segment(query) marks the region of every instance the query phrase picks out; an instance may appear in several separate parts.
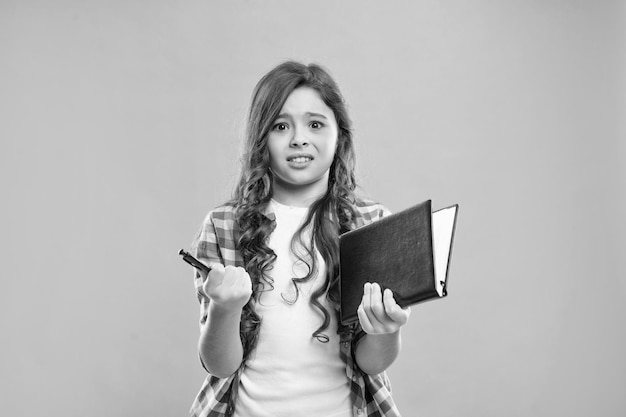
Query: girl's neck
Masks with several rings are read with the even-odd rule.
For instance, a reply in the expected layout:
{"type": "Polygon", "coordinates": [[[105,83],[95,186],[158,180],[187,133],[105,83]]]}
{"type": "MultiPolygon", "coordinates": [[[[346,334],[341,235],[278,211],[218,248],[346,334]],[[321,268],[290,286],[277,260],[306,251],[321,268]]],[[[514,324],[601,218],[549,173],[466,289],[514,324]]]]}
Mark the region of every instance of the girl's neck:
{"type": "Polygon", "coordinates": [[[309,207],[326,193],[326,188],[322,189],[318,187],[293,187],[285,186],[285,184],[278,184],[276,180],[273,185],[273,189],[272,198],[280,204],[293,207],[309,207]]]}

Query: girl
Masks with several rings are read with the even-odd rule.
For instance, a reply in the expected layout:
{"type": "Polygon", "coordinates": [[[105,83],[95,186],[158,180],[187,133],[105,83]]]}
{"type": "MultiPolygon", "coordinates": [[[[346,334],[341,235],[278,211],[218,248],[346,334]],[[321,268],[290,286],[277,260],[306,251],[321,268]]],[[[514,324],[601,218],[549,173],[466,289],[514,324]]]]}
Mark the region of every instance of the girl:
{"type": "Polygon", "coordinates": [[[199,351],[201,362],[209,374],[191,409],[192,416],[360,416],[399,416],[385,371],[398,355],[400,348],[400,329],[408,319],[411,310],[399,308],[389,290],[382,293],[378,283],[366,283],[358,313],[359,323],[347,327],[338,323],[338,237],[342,233],[379,219],[389,212],[382,206],[355,196],[354,151],[350,121],[339,89],[328,73],[320,66],[286,62],[273,69],[260,80],[253,93],[247,128],[246,148],[241,175],[232,200],[209,213],[193,245],[194,254],[213,269],[207,276],[196,271],[196,286],[201,308],[199,351]]]}

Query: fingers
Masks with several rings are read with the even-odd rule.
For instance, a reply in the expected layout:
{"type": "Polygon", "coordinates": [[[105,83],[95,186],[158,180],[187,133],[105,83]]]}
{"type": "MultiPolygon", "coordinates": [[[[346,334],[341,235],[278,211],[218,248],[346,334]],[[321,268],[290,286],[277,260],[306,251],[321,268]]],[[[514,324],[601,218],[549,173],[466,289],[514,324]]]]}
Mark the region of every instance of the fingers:
{"type": "Polygon", "coordinates": [[[214,288],[221,286],[224,290],[242,287],[245,283],[245,281],[250,281],[249,275],[247,273],[243,268],[230,265],[225,267],[221,264],[215,268],[215,273],[211,272],[209,275],[210,280],[216,280],[210,285],[214,288]]]}
{"type": "Polygon", "coordinates": [[[410,314],[410,306],[405,309],[401,308],[394,299],[392,291],[390,289],[386,289],[383,295],[384,305],[385,311],[388,317],[395,322],[399,323],[404,324],[406,323],[410,314]]]}
{"type": "Polygon", "coordinates": [[[233,288],[237,288],[244,291],[249,290],[251,291],[252,285],[251,280],[249,275],[244,268],[238,267],[235,272],[235,274],[232,285],[233,288]]]}
{"type": "Polygon", "coordinates": [[[364,331],[370,334],[376,334],[384,332],[386,327],[384,323],[386,314],[384,308],[381,294],[380,287],[377,283],[366,283],[364,286],[364,291],[362,301],[357,311],[357,315],[364,331]]]}
{"type": "Polygon", "coordinates": [[[234,289],[234,290],[241,289],[251,288],[251,281],[248,273],[241,267],[227,266],[225,270],[225,275],[222,284],[225,288],[234,289]]]}
{"type": "Polygon", "coordinates": [[[375,326],[379,325],[387,319],[385,309],[379,284],[375,283],[366,283],[364,287],[363,306],[366,314],[370,322],[375,326]]]}
{"type": "Polygon", "coordinates": [[[244,269],[240,267],[236,267],[231,265],[225,266],[219,263],[214,263],[216,264],[211,265],[211,270],[208,277],[211,282],[211,287],[215,287],[223,285],[225,287],[232,287],[235,282],[242,276],[242,272],[245,273],[244,269]]]}
{"type": "Polygon", "coordinates": [[[366,283],[364,286],[364,292],[361,304],[357,311],[358,318],[364,331],[371,334],[382,334],[395,332],[408,321],[408,317],[410,313],[410,309],[402,309],[394,299],[392,291],[388,289],[382,292],[380,286],[376,283],[366,283]]]}

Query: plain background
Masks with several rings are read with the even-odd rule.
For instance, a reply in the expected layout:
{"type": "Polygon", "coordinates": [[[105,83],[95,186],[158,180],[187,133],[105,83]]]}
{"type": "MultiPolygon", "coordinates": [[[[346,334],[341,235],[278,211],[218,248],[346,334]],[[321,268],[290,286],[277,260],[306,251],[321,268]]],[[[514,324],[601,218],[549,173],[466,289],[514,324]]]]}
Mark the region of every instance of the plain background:
{"type": "Polygon", "coordinates": [[[0,171],[1,175],[0,414],[10,416],[184,416],[204,377],[196,352],[198,309],[190,269],[176,256],[179,248],[188,246],[207,211],[229,197],[236,174],[250,92],[263,73],[287,58],[321,63],[330,70],[344,91],[354,123],[362,190],[395,212],[431,197],[436,208],[458,202],[461,206],[447,299],[416,306],[404,332],[404,351],[390,370],[396,401],[405,416],[623,416],[626,412],[626,271],[624,267],[626,192],[625,65],[626,11],[624,2],[610,1],[281,1],[68,1],[0,0],[0,171]]]}

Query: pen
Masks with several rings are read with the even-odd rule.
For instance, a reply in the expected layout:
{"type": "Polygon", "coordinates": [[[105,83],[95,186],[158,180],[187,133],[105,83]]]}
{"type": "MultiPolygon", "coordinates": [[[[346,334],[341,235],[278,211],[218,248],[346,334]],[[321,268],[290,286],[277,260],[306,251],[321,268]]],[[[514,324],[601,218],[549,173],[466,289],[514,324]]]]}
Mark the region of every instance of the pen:
{"type": "Polygon", "coordinates": [[[182,256],[183,260],[195,268],[204,272],[208,274],[211,270],[211,268],[210,268],[201,262],[183,249],[180,249],[179,254],[180,255],[182,256]]]}

